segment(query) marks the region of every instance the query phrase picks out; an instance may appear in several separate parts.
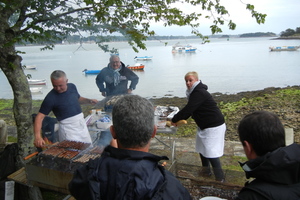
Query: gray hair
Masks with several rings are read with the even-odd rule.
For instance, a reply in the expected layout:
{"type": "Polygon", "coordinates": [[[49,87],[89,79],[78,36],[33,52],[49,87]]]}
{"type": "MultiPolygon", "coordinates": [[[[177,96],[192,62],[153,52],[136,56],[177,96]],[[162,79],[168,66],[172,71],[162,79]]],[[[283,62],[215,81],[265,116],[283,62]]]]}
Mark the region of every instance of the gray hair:
{"type": "Polygon", "coordinates": [[[111,55],[110,59],[108,60],[111,62],[113,58],[118,58],[120,61],[120,57],[117,55],[111,55]]]}
{"type": "Polygon", "coordinates": [[[56,80],[62,77],[65,77],[66,79],[66,75],[64,71],[60,70],[56,70],[51,73],[50,78],[56,80]]]}
{"type": "Polygon", "coordinates": [[[149,142],[152,136],[154,129],[154,107],[150,101],[137,95],[126,95],[119,99],[118,99],[113,108],[112,115],[114,129],[118,140],[122,146],[126,148],[133,147],[142,147],[146,146],[149,142]]]}

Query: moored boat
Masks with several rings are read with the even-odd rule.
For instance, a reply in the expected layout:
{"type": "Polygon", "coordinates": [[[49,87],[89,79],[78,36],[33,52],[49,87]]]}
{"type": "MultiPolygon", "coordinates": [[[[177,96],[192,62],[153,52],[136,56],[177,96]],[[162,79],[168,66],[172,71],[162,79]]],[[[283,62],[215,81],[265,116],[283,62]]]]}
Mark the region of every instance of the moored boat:
{"type": "Polygon", "coordinates": [[[142,60],[147,61],[148,60],[152,60],[153,56],[147,56],[139,57],[137,56],[133,59],[138,60],[142,60]]]}
{"type": "Polygon", "coordinates": [[[126,67],[132,70],[144,70],[145,65],[144,67],[144,65],[140,63],[137,63],[133,66],[126,65],[128,66],[126,67]]]}
{"type": "Polygon", "coordinates": [[[38,93],[42,92],[42,87],[30,87],[31,94],[32,93],[38,93]]]}
{"type": "Polygon", "coordinates": [[[187,45],[183,48],[185,48],[185,52],[194,52],[198,49],[196,47],[192,47],[191,45],[187,45]]]}
{"type": "Polygon", "coordinates": [[[29,70],[36,70],[36,66],[34,65],[26,65],[24,69],[29,70]]]}
{"type": "Polygon", "coordinates": [[[270,51],[295,51],[299,49],[300,47],[300,46],[278,46],[276,47],[269,47],[270,51]]]}
{"type": "Polygon", "coordinates": [[[46,80],[44,79],[28,79],[29,86],[30,85],[46,85],[46,80]]]}
{"type": "Polygon", "coordinates": [[[85,69],[81,72],[84,72],[86,74],[99,74],[101,70],[89,70],[85,69]]]}
{"type": "Polygon", "coordinates": [[[177,43],[173,46],[172,47],[172,53],[176,53],[179,52],[177,53],[186,52],[196,52],[197,48],[190,45],[189,44],[185,46],[181,45],[178,43],[177,43]]]}

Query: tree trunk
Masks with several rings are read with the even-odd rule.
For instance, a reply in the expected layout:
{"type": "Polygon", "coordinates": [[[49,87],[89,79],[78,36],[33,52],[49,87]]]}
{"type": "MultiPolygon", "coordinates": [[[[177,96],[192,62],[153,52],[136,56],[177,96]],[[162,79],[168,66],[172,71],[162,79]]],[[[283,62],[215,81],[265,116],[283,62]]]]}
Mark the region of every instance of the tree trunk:
{"type": "MultiPolygon", "coordinates": [[[[36,149],[33,144],[34,137],[33,132],[33,123],[31,115],[32,113],[32,98],[27,79],[21,66],[21,62],[22,58],[16,54],[14,46],[5,47],[0,49],[0,67],[4,73],[8,80],[12,88],[14,97],[13,111],[17,129],[19,152],[16,165],[18,170],[26,165],[23,159],[25,156],[37,150],[36,149]]],[[[34,187],[30,188],[26,187],[18,187],[18,192],[16,193],[22,194],[22,199],[38,200],[42,199],[41,197],[41,193],[38,187],[34,187]]],[[[3,43],[0,45],[3,47],[3,43]]]]}
{"type": "MultiPolygon", "coordinates": [[[[33,138],[34,140],[33,131],[33,124],[31,115],[32,113],[32,99],[31,94],[26,76],[21,66],[21,57],[17,55],[7,55],[6,57],[11,59],[3,61],[2,59],[0,62],[1,68],[6,76],[12,88],[14,97],[13,111],[16,124],[17,128],[18,138],[18,144],[20,149],[19,154],[22,158],[29,154],[35,151],[35,148],[33,144],[33,138]]],[[[20,167],[25,165],[20,163],[20,167]]]]}

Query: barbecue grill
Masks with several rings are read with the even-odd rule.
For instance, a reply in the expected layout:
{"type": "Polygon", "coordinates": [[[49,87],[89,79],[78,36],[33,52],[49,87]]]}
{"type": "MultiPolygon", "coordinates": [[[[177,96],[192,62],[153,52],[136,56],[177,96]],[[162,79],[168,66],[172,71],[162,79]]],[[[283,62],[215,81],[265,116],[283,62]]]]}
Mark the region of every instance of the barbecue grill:
{"type": "Polygon", "coordinates": [[[59,143],[53,145],[47,149],[41,152],[34,158],[27,163],[25,167],[25,171],[27,176],[27,182],[28,184],[64,193],[69,194],[68,185],[71,180],[76,169],[81,167],[91,159],[95,159],[99,157],[104,149],[97,146],[93,147],[92,144],[66,140],[59,143]]]}

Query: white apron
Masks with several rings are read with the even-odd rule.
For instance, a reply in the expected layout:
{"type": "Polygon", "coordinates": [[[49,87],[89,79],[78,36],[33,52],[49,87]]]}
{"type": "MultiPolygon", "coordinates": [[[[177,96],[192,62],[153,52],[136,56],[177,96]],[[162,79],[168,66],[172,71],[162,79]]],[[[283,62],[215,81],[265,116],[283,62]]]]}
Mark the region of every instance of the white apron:
{"type": "Polygon", "coordinates": [[[201,153],[204,157],[209,158],[216,158],[221,157],[224,153],[224,147],[225,137],[226,127],[225,123],[221,125],[216,127],[208,128],[201,130],[198,126],[196,137],[196,152],[201,153]]]}
{"type": "Polygon", "coordinates": [[[72,117],[67,118],[59,122],[59,132],[58,130],[59,136],[59,140],[60,142],[64,140],[75,141],[77,141],[87,143],[92,143],[92,141],[87,127],[84,118],[83,113],[81,113],[72,117]]]}

